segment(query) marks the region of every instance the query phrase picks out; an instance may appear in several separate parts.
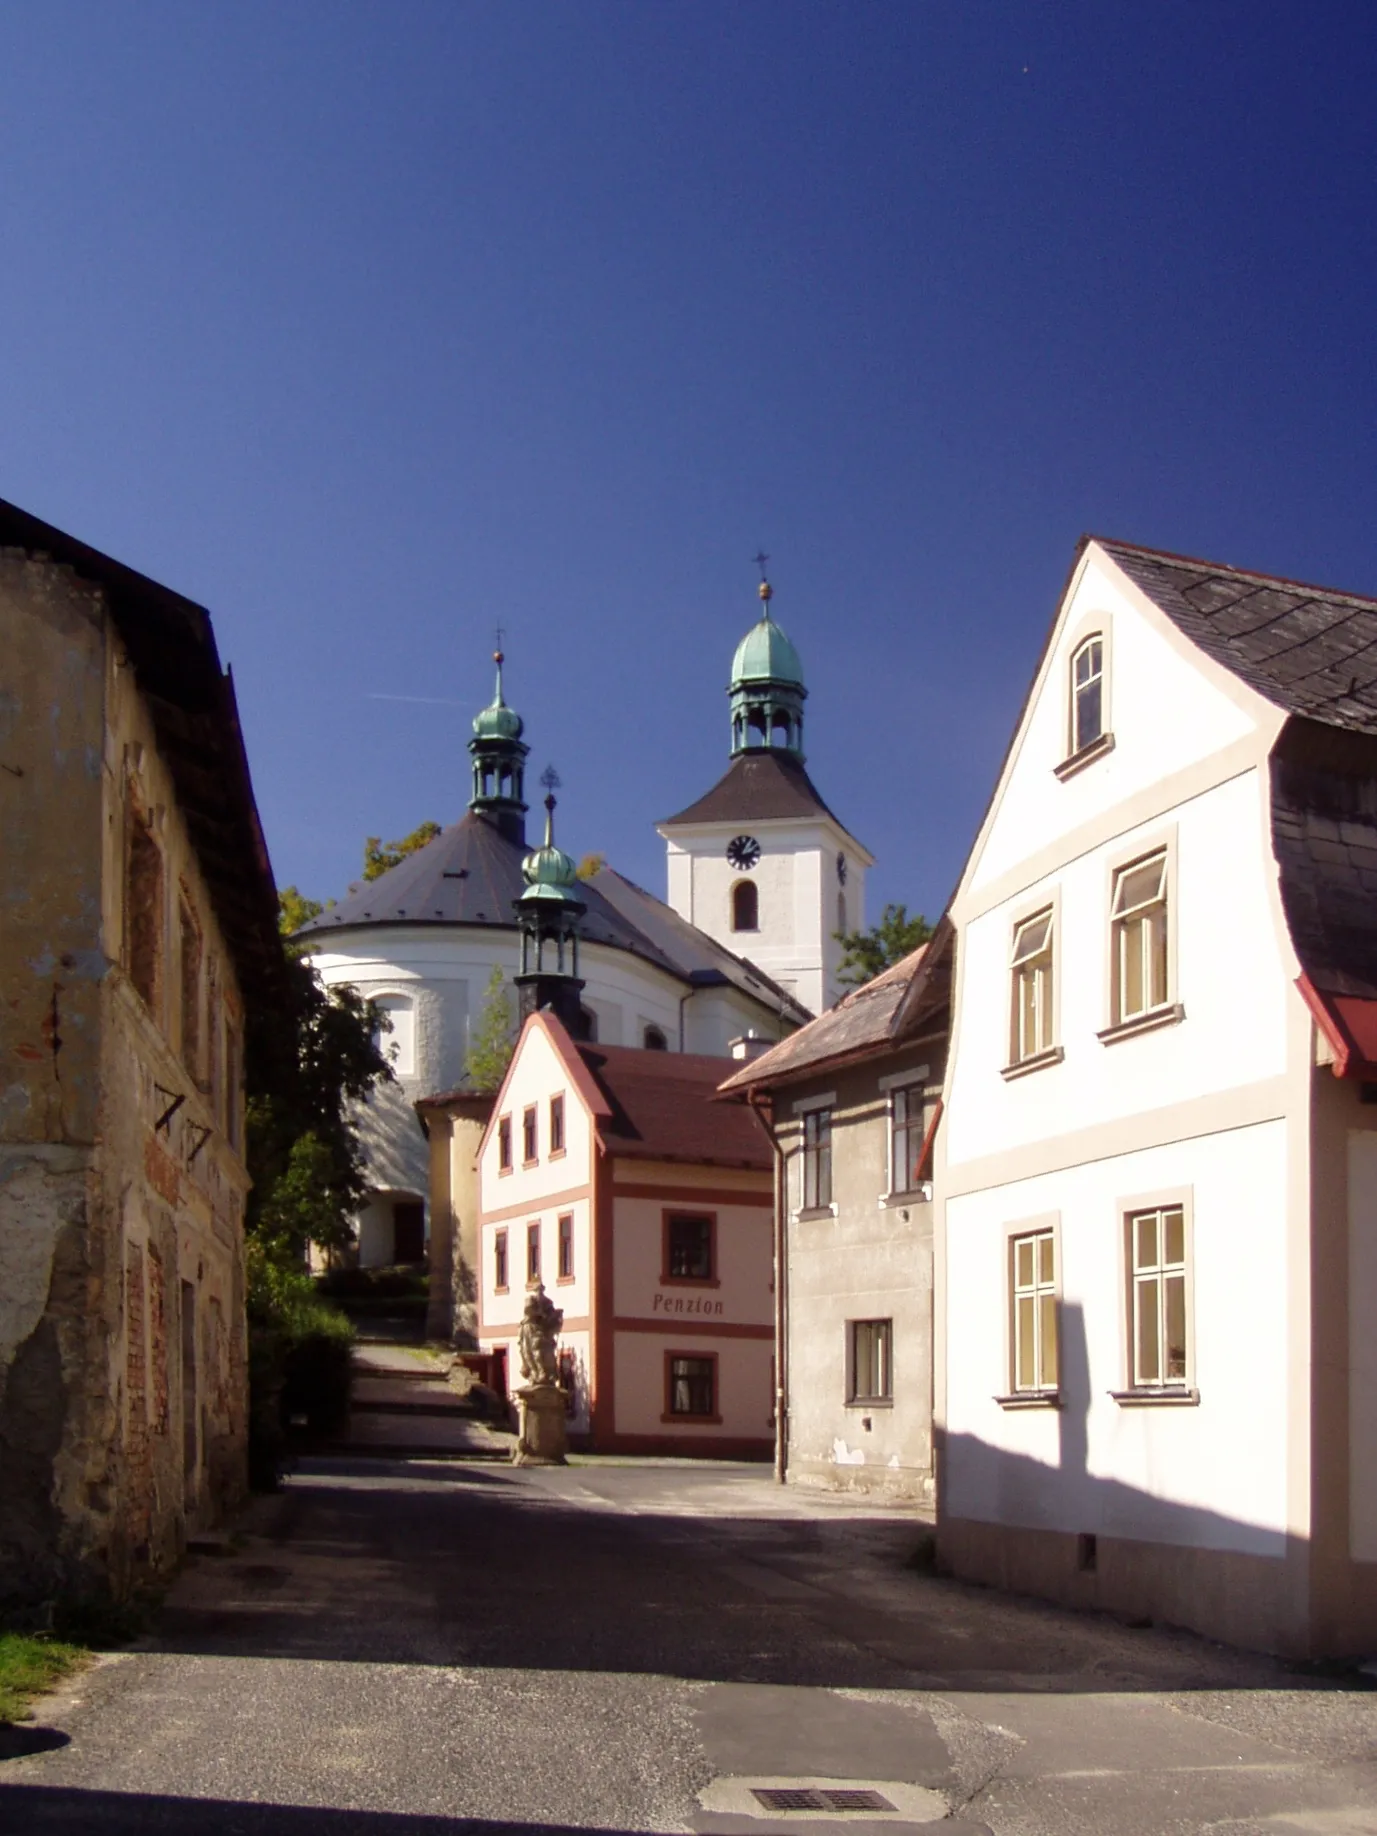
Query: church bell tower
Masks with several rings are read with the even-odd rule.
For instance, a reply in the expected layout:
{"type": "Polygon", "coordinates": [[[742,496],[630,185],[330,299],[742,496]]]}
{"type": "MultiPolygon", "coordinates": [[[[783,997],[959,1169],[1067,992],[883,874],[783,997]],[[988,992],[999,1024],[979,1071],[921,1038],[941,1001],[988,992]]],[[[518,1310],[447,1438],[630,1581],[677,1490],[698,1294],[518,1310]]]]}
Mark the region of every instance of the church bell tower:
{"type": "Polygon", "coordinates": [[[552,769],[546,772],[546,825],[543,845],[526,856],[521,867],[526,888],[513,904],[520,940],[520,970],[514,979],[518,994],[521,1021],[540,1009],[551,1009],[575,1039],[586,1036],[587,1026],[580,999],[584,984],[579,974],[579,922],[587,908],[578,895],[577,869],[571,857],[555,845],[553,832],[554,790],[558,781],[552,769]]]}
{"type": "Polygon", "coordinates": [[[738,643],[729,680],[730,748],[728,771],[707,794],[658,826],[668,849],[668,902],[680,915],[753,963],[815,1014],[833,1003],[841,992],[836,978],[842,951],[835,934],[864,928],[864,878],[874,858],[826,806],[805,769],[803,746],[804,704],[807,694],[799,652],[772,614],[773,589],[762,573],[758,618],[738,643]]]}

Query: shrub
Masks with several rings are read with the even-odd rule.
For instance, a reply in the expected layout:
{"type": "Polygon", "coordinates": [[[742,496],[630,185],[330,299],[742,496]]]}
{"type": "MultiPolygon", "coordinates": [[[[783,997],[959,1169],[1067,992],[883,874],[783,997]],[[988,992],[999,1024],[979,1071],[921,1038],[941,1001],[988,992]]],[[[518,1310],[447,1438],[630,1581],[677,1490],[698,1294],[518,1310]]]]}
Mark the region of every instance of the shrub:
{"type": "Polygon", "coordinates": [[[355,1333],[348,1319],[319,1295],[311,1278],[260,1238],[249,1238],[246,1249],[250,1398],[250,1480],[256,1489],[275,1490],[291,1418],[303,1415],[312,1432],[329,1432],[341,1423],[348,1410],[351,1377],[350,1352],[355,1333]]]}

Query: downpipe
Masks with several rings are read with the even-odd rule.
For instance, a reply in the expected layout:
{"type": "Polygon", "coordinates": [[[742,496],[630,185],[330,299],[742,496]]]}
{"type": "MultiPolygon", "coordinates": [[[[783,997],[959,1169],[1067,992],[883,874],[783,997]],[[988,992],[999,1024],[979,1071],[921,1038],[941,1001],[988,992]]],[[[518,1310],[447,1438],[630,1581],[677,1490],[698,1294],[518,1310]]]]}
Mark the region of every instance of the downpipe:
{"type": "Polygon", "coordinates": [[[774,1194],[775,1354],[775,1445],[774,1476],[777,1484],[784,1485],[787,1479],[788,1453],[787,1286],[785,1157],[771,1119],[767,1120],[764,1103],[755,1092],[747,1092],[747,1102],[771,1145],[775,1163],[774,1194]]]}

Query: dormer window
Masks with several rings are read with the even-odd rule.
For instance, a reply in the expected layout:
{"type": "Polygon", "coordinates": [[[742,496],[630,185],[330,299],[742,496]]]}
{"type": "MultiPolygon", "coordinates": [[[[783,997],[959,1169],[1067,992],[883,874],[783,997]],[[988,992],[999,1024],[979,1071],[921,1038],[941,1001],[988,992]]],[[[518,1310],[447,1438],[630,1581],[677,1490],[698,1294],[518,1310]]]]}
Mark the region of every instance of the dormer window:
{"type": "Polygon", "coordinates": [[[1080,645],[1072,656],[1072,709],[1071,754],[1077,754],[1103,736],[1103,638],[1097,634],[1080,645]]]}

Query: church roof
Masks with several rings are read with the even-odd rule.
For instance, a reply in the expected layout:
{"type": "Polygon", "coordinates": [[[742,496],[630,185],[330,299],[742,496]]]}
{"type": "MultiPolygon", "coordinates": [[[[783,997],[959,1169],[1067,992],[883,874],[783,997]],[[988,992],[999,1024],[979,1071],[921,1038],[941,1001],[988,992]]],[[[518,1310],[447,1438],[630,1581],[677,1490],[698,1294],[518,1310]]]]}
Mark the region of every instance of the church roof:
{"type": "Polygon", "coordinates": [[[598,1130],[612,1156],[770,1170],[774,1159],[767,1139],[747,1108],[726,1108],[714,1103],[717,1088],[732,1060],[688,1054],[648,1052],[634,1048],[573,1045],[607,1101],[609,1114],[598,1117],[598,1130]]]}
{"type": "MultiPolygon", "coordinates": [[[[295,935],[314,944],[331,933],[379,925],[491,926],[516,931],[513,903],[528,889],[522,869],[527,850],[479,812],[468,811],[462,819],[375,880],[356,884],[345,898],[306,923],[295,935]]],[[[682,919],[664,903],[609,868],[578,886],[587,909],[578,927],[583,941],[625,950],[690,986],[731,985],[795,1023],[808,1019],[808,1011],[760,971],[682,919]]]]}
{"type": "Polygon", "coordinates": [[[663,828],[718,821],[750,823],[773,819],[825,816],[844,827],[818,794],[800,758],[781,748],[762,747],[737,753],[722,778],[702,797],[659,825],[663,828]]]}
{"type": "Polygon", "coordinates": [[[796,648],[783,630],[771,617],[766,607],[758,621],[743,637],[735,652],[731,673],[731,686],[752,682],[785,683],[803,687],[802,665],[796,648]]]}

